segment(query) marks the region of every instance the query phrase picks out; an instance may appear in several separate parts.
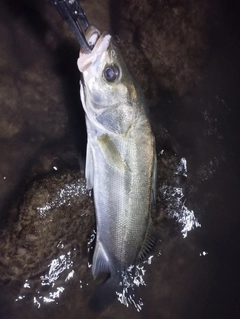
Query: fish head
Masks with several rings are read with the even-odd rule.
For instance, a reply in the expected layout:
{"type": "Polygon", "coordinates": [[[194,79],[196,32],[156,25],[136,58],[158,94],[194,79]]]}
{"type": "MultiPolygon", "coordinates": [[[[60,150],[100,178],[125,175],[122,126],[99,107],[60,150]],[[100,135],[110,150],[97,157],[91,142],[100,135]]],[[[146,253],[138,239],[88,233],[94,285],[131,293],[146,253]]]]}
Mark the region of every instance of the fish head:
{"type": "Polygon", "coordinates": [[[81,51],[78,61],[78,67],[82,75],[81,82],[81,98],[86,114],[91,122],[108,133],[121,134],[126,133],[136,117],[138,93],[135,82],[126,65],[119,49],[110,34],[105,32],[100,35],[95,44],[91,53],[87,54],[81,51]]]}

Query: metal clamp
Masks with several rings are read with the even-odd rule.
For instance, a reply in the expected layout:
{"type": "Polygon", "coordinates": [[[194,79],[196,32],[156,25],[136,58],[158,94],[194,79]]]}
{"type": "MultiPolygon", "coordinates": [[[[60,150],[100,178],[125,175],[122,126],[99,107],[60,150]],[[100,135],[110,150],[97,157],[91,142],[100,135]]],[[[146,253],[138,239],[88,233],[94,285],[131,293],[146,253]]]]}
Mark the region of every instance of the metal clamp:
{"type": "Polygon", "coordinates": [[[78,2],[77,0],[49,0],[51,3],[55,5],[60,13],[64,20],[66,20],[77,39],[82,49],[85,53],[89,53],[91,52],[91,48],[86,40],[85,36],[85,32],[89,25],[87,18],[82,8],[78,2]]]}

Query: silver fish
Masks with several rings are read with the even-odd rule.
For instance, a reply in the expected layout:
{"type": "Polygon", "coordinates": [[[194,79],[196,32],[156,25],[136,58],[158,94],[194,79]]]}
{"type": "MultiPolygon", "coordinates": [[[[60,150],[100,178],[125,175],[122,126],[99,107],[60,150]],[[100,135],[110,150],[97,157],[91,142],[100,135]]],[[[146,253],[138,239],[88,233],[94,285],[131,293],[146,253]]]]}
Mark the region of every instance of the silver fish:
{"type": "Polygon", "coordinates": [[[78,68],[82,73],[80,93],[82,102],[86,115],[87,135],[88,133],[86,167],[85,172],[88,188],[93,190],[96,216],[97,232],[96,244],[93,259],[92,271],[94,277],[103,272],[111,273],[112,278],[143,258],[154,242],[154,234],[151,216],[151,206],[155,199],[156,163],[155,141],[147,114],[147,110],[142,92],[129,72],[118,48],[109,34],[103,33],[98,39],[91,53],[87,54],[81,51],[78,61],[78,68]]]}

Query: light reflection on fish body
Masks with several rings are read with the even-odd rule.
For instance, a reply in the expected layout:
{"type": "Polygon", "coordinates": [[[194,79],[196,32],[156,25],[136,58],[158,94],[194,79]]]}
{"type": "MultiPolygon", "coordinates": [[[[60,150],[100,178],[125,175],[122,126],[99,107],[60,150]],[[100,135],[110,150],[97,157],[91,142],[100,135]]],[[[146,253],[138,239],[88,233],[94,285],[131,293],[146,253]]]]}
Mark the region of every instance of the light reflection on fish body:
{"type": "Polygon", "coordinates": [[[98,40],[91,54],[86,54],[80,51],[78,62],[79,69],[82,73],[81,86],[81,99],[85,111],[88,136],[87,149],[86,172],[87,185],[89,189],[93,188],[97,225],[97,236],[92,268],[94,278],[101,272],[107,272],[111,274],[111,278],[116,277],[131,265],[135,265],[137,261],[143,259],[146,253],[154,243],[154,234],[151,216],[151,210],[152,204],[155,200],[156,162],[155,142],[147,114],[147,108],[141,91],[130,74],[117,47],[109,34],[103,33],[98,40]]]}

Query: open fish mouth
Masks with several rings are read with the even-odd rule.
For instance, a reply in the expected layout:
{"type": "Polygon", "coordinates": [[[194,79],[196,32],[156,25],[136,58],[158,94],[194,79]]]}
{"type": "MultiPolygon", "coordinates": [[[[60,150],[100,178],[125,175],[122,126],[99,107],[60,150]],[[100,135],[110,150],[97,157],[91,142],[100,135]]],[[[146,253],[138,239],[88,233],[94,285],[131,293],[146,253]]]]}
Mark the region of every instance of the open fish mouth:
{"type": "Polygon", "coordinates": [[[87,41],[94,47],[90,53],[86,53],[82,50],[80,50],[80,54],[77,63],[79,69],[82,73],[87,70],[90,66],[97,62],[97,61],[102,54],[106,51],[108,47],[110,42],[111,36],[104,33],[100,36],[100,32],[96,27],[92,26],[87,30],[86,37],[87,41]]]}

